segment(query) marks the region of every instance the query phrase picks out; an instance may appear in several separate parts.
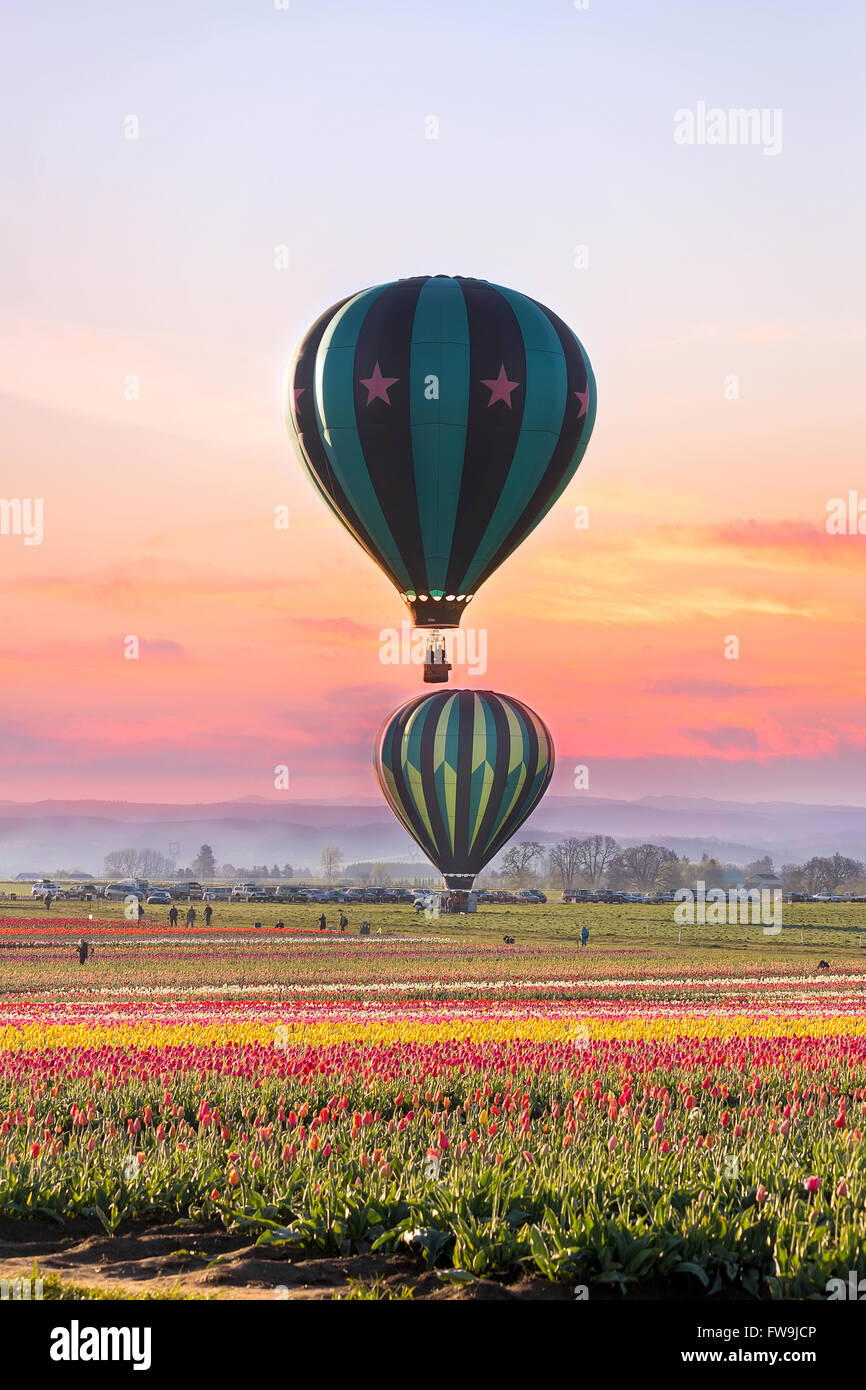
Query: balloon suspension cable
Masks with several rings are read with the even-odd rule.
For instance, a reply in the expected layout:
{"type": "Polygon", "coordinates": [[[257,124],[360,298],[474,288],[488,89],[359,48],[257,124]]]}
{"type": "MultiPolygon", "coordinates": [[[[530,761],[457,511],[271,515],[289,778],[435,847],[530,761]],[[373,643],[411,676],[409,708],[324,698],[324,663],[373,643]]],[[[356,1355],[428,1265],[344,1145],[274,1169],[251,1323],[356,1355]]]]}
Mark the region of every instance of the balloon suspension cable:
{"type": "Polygon", "coordinates": [[[447,650],[444,635],[437,629],[433,629],[427,639],[424,664],[423,679],[425,683],[447,683],[452,666],[447,657],[447,650]]]}

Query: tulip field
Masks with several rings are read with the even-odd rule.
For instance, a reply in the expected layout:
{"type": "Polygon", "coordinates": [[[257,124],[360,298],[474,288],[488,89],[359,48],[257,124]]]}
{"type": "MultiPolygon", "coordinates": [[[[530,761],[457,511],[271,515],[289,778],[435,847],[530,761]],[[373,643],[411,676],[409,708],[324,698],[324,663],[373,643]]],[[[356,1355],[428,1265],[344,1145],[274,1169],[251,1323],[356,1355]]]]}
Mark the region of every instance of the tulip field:
{"type": "Polygon", "coordinates": [[[454,1292],[480,1281],[542,1280],[593,1297],[825,1297],[828,1279],[866,1273],[866,965],[853,938],[828,971],[818,971],[819,950],[796,939],[710,951],[647,941],[639,927],[581,953],[565,931],[507,948],[484,921],[429,924],[408,914],[370,938],[294,929],[252,929],[251,919],[208,932],[112,918],[52,917],[4,908],[0,923],[0,1213],[6,1234],[35,1222],[120,1236],[149,1222],[183,1222],[182,1231],[224,1231],[256,1248],[280,1285],[280,1270],[301,1259],[398,1257],[406,1290],[423,1277],[454,1292]],[[81,967],[71,945],[84,931],[97,949],[81,967]]]}

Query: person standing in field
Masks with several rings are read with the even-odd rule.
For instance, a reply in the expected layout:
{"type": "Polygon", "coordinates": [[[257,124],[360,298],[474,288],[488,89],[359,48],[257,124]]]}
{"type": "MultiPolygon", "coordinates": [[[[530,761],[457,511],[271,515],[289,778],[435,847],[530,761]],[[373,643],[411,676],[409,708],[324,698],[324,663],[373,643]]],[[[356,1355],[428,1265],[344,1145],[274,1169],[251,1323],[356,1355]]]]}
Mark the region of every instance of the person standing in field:
{"type": "Polygon", "coordinates": [[[339,924],[340,932],[343,933],[346,931],[348,924],[348,920],[344,912],[341,910],[339,918],[339,924]]]}
{"type": "Polygon", "coordinates": [[[319,930],[324,932],[327,928],[327,921],[324,912],[320,915],[319,922],[319,930]]]}
{"type": "Polygon", "coordinates": [[[137,913],[139,925],[140,925],[145,915],[145,911],[144,906],[140,898],[138,901],[138,908],[137,913]]]}
{"type": "Polygon", "coordinates": [[[186,925],[191,928],[194,927],[197,915],[194,907],[190,906],[186,915],[186,925]]]}
{"type": "Polygon", "coordinates": [[[77,946],[79,964],[82,965],[87,961],[89,953],[89,943],[84,939],[82,938],[78,941],[77,946]]]}
{"type": "Polygon", "coordinates": [[[178,924],[178,911],[176,907],[172,906],[168,915],[169,925],[175,928],[178,924]]]}
{"type": "Polygon", "coordinates": [[[204,915],[206,926],[210,926],[213,913],[212,905],[208,902],[204,912],[204,915]]]}
{"type": "Polygon", "coordinates": [[[46,911],[50,912],[51,905],[52,901],[52,895],[50,891],[45,894],[44,899],[44,903],[46,911]]]}
{"type": "Polygon", "coordinates": [[[580,937],[581,949],[585,951],[586,950],[589,937],[589,929],[584,925],[580,933],[580,937]]]}

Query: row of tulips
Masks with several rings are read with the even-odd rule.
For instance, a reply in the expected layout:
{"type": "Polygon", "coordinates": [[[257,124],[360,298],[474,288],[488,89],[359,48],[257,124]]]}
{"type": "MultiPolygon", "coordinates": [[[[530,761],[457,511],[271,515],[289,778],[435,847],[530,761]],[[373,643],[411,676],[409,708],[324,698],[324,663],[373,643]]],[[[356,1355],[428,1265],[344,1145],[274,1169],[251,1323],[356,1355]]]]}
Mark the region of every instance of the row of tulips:
{"type": "Polygon", "coordinates": [[[509,1277],[525,1269],[547,1278],[626,1291],[745,1292],[754,1296],[825,1297],[829,1279],[866,1275],[866,1022],[858,1007],[864,979],[857,967],[817,981],[803,969],[646,971],[636,959],[622,979],[609,961],[588,967],[557,948],[498,963],[491,947],[451,958],[446,945],[413,948],[385,941],[368,955],[337,944],[323,971],[321,951],[264,945],[242,961],[298,962],[307,998],[277,995],[219,955],[225,978],[209,984],[166,962],[164,983],[141,984],[96,975],[54,988],[31,966],[28,988],[11,987],[0,998],[0,1212],[17,1216],[94,1217],[114,1232],[133,1219],[168,1215],[249,1232],[275,1253],[409,1250],[427,1267],[509,1277]],[[410,997],[357,996],[358,984],[389,985],[402,975],[410,997]]]}
{"type": "Polygon", "coordinates": [[[863,1270],[866,1209],[863,1136],[866,1077],[862,1055],[833,1062],[818,1042],[804,1043],[799,1061],[787,1040],[767,1055],[718,1054],[696,1066],[677,1066],[675,1048],[611,1050],[590,1065],[522,1046],[413,1049],[389,1068],[383,1051],[361,1049],[328,1067],[317,1050],[279,1056],[280,1074],[262,1064],[254,1049],[200,1050],[189,1058],[118,1049],[42,1052],[4,1077],[0,1141],[0,1206],[24,1215],[97,1213],[109,1230],[136,1216],[165,1212],[254,1231],[263,1243],[333,1252],[411,1246],[430,1263],[486,1274],[529,1267],[551,1278],[635,1286],[672,1283],[695,1292],[739,1286],[750,1292],[793,1296],[821,1293],[829,1278],[863,1270]]]}

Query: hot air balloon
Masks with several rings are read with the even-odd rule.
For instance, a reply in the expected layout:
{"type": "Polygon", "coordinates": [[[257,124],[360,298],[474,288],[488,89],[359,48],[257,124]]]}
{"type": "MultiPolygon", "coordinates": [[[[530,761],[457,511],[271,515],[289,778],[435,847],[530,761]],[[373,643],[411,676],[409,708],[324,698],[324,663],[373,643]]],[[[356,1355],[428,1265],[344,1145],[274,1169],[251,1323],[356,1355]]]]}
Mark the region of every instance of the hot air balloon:
{"type": "Polygon", "coordinates": [[[381,790],[395,815],[441,873],[450,889],[469,890],[475,877],[515,833],[538,804],[550,781],[554,764],[553,740],[543,721],[529,707],[514,698],[484,690],[436,691],[410,699],[392,714],[379,732],[374,761],[381,790]]]}
{"type": "Polygon", "coordinates": [[[368,288],[333,305],[306,333],[284,382],[283,410],[303,466],[331,510],[397,587],[417,627],[431,630],[425,680],[447,680],[441,630],[456,627],[477,590],[540,522],[573,477],[590,439],[596,412],[596,386],[587,355],[570,328],[551,311],[524,294],[480,280],[440,275],[415,277],[368,288]]]}

